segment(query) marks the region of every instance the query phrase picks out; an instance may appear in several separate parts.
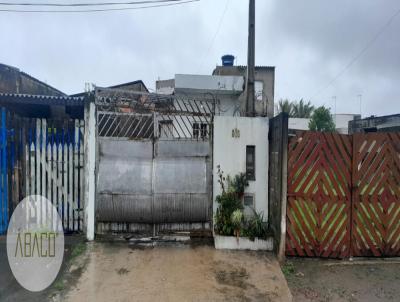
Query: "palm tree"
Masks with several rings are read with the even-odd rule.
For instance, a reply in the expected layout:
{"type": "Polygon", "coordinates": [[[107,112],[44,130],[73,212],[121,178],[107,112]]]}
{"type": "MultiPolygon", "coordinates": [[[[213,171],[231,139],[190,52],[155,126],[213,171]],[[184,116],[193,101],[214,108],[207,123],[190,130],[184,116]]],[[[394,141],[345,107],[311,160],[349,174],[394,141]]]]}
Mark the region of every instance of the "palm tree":
{"type": "Polygon", "coordinates": [[[293,117],[293,103],[291,102],[287,99],[280,99],[277,106],[277,110],[278,114],[284,112],[288,114],[290,116],[288,117],[293,117]]]}
{"type": "Polygon", "coordinates": [[[297,104],[297,102],[293,104],[292,103],[293,116],[291,117],[300,118],[310,118],[314,110],[314,106],[312,106],[310,102],[305,103],[302,98],[297,104]]]}

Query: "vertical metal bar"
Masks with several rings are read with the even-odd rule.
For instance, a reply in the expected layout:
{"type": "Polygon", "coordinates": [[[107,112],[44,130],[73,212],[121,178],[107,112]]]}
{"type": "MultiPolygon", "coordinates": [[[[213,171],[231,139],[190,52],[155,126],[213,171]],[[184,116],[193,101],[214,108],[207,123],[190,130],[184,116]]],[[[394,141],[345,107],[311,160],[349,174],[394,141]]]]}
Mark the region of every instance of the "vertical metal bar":
{"type": "MultiPolygon", "coordinates": [[[[35,136],[36,142],[35,148],[36,156],[36,168],[35,172],[36,184],[36,195],[41,195],[41,171],[40,167],[41,157],[41,121],[40,119],[36,119],[36,138],[35,136]]],[[[37,215],[37,223],[41,225],[41,211],[42,211],[40,203],[38,204],[37,215]]]]}

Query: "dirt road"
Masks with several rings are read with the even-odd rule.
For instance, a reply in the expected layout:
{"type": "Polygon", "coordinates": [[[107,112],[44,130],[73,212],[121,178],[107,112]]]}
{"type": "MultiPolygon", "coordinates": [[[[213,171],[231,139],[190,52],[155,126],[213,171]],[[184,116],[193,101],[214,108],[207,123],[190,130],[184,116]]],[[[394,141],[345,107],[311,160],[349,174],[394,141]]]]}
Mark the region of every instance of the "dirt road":
{"type": "Polygon", "coordinates": [[[71,301],[192,301],[291,301],[291,295],[279,266],[273,256],[258,252],[218,251],[212,246],[173,245],[150,247],[140,247],[136,245],[96,242],[89,245],[86,252],[87,264],[79,278],[71,288],[65,290],[62,298],[71,301]]]}
{"type": "Polygon", "coordinates": [[[395,260],[378,260],[368,261],[364,259],[351,262],[345,261],[335,261],[316,259],[290,259],[283,267],[283,271],[287,277],[288,283],[292,293],[294,302],[389,302],[400,301],[400,262],[395,260]]]}

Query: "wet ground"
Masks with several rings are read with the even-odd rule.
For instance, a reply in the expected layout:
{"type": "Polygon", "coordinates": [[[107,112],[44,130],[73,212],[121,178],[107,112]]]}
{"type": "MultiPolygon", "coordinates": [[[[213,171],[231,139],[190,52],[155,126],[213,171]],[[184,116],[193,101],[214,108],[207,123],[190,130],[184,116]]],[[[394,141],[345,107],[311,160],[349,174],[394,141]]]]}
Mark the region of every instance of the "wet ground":
{"type": "Polygon", "coordinates": [[[373,302],[377,301],[382,302],[389,302],[400,301],[400,259],[380,260],[375,259],[371,260],[364,259],[351,262],[347,261],[335,261],[316,259],[289,259],[282,268],[287,280],[295,302],[304,302],[308,301],[317,302],[373,302]]]}
{"type": "MultiPolygon", "coordinates": [[[[31,292],[21,287],[14,277],[8,263],[6,245],[6,236],[0,236],[0,301],[16,301],[21,302],[30,301],[37,302],[60,300],[61,298],[59,294],[65,287],[65,283],[73,284],[75,277],[80,275],[80,269],[75,265],[80,261],[81,255],[84,252],[85,248],[84,238],[80,236],[65,236],[65,245],[63,263],[59,274],[54,283],[50,287],[43,291],[39,292],[31,292]]],[[[30,274],[35,272],[26,272],[30,274]]]]}
{"type": "Polygon", "coordinates": [[[125,242],[95,242],[89,244],[85,254],[82,258],[85,266],[75,285],[63,290],[61,297],[68,301],[199,301],[291,301],[291,296],[285,279],[276,260],[273,256],[266,253],[244,251],[216,251],[212,245],[202,244],[194,244],[167,243],[152,245],[129,244],[125,242]]]}

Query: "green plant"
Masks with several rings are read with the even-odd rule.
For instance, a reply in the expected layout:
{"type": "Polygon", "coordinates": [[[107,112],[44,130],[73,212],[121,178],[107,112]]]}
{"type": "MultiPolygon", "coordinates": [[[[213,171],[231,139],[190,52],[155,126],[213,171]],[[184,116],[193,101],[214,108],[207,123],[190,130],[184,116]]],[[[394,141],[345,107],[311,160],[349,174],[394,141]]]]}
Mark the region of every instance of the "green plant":
{"type": "Polygon", "coordinates": [[[324,108],[326,107],[322,106],[314,110],[309,123],[309,129],[313,131],[320,131],[331,132],[335,131],[335,124],[334,122],[329,108],[324,108]]]}
{"type": "Polygon", "coordinates": [[[242,226],[243,218],[243,214],[242,210],[238,209],[237,209],[232,213],[231,217],[231,221],[234,228],[234,235],[238,238],[240,235],[240,230],[242,226]]]}
{"type": "Polygon", "coordinates": [[[292,107],[293,111],[293,117],[298,118],[310,118],[312,113],[314,110],[315,109],[313,105],[312,106],[310,102],[305,103],[302,98],[299,102],[297,102],[293,103],[292,107]]]}
{"type": "Polygon", "coordinates": [[[223,174],[225,173],[221,170],[220,165],[217,165],[217,169],[218,183],[219,183],[221,188],[222,194],[226,192],[225,187],[225,183],[226,179],[223,174]]]}
{"type": "Polygon", "coordinates": [[[234,234],[235,227],[232,221],[232,215],[235,210],[242,210],[242,205],[240,200],[237,195],[238,194],[226,192],[221,194],[216,197],[216,202],[218,203],[218,207],[214,219],[214,226],[215,230],[218,234],[230,236],[234,234]]]}
{"type": "Polygon", "coordinates": [[[267,225],[265,221],[264,223],[264,216],[262,212],[256,212],[253,208],[253,215],[249,218],[245,219],[244,224],[242,231],[242,234],[252,240],[256,238],[265,238],[267,235],[267,225]]]}
{"type": "Polygon", "coordinates": [[[240,195],[242,195],[244,192],[246,187],[249,185],[246,176],[246,174],[242,172],[242,173],[237,174],[232,177],[231,178],[228,174],[227,178],[228,186],[228,190],[236,193],[240,195]]]}
{"type": "Polygon", "coordinates": [[[293,117],[293,104],[295,104],[287,99],[283,100],[284,99],[280,99],[276,108],[278,114],[284,112],[288,114],[290,116],[288,117],[293,117]]]}
{"type": "Polygon", "coordinates": [[[295,268],[293,264],[294,263],[289,262],[285,262],[281,268],[283,273],[286,276],[284,277],[289,277],[295,273],[295,268]]]}
{"type": "Polygon", "coordinates": [[[216,197],[216,201],[218,206],[214,219],[214,228],[217,233],[221,235],[225,235],[230,236],[234,235],[236,227],[232,221],[232,215],[234,211],[242,209],[242,204],[238,194],[227,179],[224,175],[224,173],[218,164],[217,169],[218,182],[221,188],[221,193],[216,197]]]}
{"type": "Polygon", "coordinates": [[[228,236],[234,236],[238,237],[241,235],[248,237],[252,240],[255,238],[265,238],[267,234],[267,226],[264,221],[264,217],[262,213],[257,213],[253,208],[254,214],[249,218],[245,218],[243,214],[243,207],[241,197],[243,195],[245,188],[248,184],[245,173],[240,173],[232,177],[228,176],[224,177],[224,173],[218,164],[217,168],[218,182],[221,187],[221,193],[215,198],[218,206],[214,219],[214,229],[217,234],[228,236]]]}

